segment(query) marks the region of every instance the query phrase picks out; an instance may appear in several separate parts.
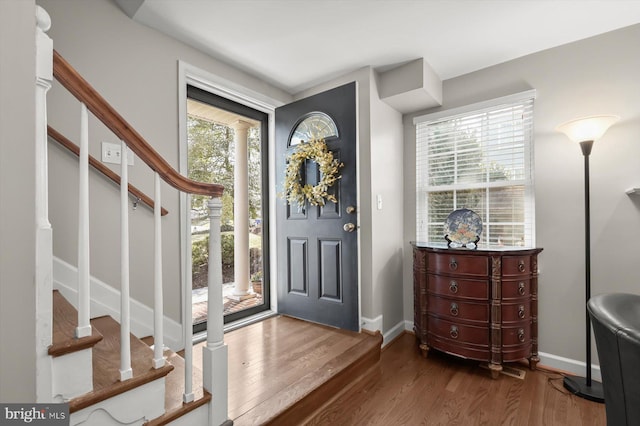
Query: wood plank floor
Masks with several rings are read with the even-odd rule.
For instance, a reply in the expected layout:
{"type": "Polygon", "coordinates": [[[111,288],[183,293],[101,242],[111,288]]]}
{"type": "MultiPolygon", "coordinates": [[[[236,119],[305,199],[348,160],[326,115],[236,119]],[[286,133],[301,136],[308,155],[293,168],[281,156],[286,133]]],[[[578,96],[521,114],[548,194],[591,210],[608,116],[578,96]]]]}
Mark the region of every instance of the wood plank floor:
{"type": "MultiPolygon", "coordinates": [[[[568,393],[563,387],[561,374],[541,370],[531,371],[523,365],[509,364],[513,367],[525,371],[524,380],[503,375],[497,380],[491,379],[489,372],[477,363],[431,351],[428,360],[421,357],[412,334],[404,334],[384,349],[379,364],[356,385],[320,411],[305,424],[314,425],[383,425],[387,426],[404,425],[563,425],[606,426],[604,405],[584,400],[568,393]]],[[[275,317],[226,334],[225,340],[229,348],[229,416],[238,424],[261,424],[242,421],[247,413],[260,405],[270,404],[269,399],[297,391],[290,386],[313,369],[325,364],[335,355],[354,342],[342,331],[285,317],[275,317]]],[[[194,355],[194,365],[201,366],[201,351],[197,346],[194,355]]]]}
{"type": "MultiPolygon", "coordinates": [[[[320,386],[337,377],[343,369],[357,361],[365,367],[355,366],[361,371],[377,364],[382,337],[350,332],[282,316],[277,316],[225,334],[225,339],[229,353],[229,417],[237,425],[253,425],[273,422],[277,424],[279,415],[290,409],[292,402],[301,401],[320,386]],[[375,354],[375,359],[367,358],[366,354],[375,354]]],[[[202,343],[194,347],[194,366],[201,369],[202,343]]]]}
{"type": "Polygon", "coordinates": [[[335,402],[320,413],[308,424],[319,425],[489,425],[583,425],[593,426],[606,425],[604,405],[582,399],[567,392],[563,387],[561,374],[541,370],[533,371],[522,365],[510,364],[515,368],[526,371],[524,380],[503,375],[497,380],[491,379],[488,371],[480,367],[477,362],[463,360],[434,351],[430,352],[428,359],[422,358],[415,344],[415,337],[407,332],[383,350],[378,374],[368,379],[365,385],[335,402]]]}

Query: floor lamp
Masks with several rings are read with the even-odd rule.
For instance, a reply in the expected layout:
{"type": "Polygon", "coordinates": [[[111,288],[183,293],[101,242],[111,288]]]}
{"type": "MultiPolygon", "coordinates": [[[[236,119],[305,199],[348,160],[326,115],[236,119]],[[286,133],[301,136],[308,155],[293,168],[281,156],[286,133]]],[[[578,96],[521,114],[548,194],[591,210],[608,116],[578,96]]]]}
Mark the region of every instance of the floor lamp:
{"type": "Polygon", "coordinates": [[[566,122],[558,126],[556,130],[566,134],[569,139],[580,144],[584,158],[585,218],[585,312],[586,334],[586,378],[574,376],[565,376],[564,381],[564,387],[577,396],[596,402],[604,402],[604,398],[602,384],[591,379],[591,331],[589,314],[586,308],[586,303],[590,298],[590,214],[589,181],[589,157],[594,141],[600,138],[610,126],[619,120],[619,116],[607,115],[601,115],[581,118],[566,122]]]}

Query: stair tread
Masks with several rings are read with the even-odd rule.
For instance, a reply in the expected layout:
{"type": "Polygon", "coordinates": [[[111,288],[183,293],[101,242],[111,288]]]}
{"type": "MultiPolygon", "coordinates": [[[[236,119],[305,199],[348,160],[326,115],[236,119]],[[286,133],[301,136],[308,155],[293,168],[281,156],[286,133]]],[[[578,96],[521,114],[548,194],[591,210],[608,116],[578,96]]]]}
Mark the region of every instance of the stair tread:
{"type": "Polygon", "coordinates": [[[205,404],[211,400],[211,394],[203,389],[202,382],[203,377],[201,372],[197,367],[193,366],[192,383],[192,388],[194,392],[194,401],[187,403],[183,402],[185,368],[185,360],[181,356],[169,349],[164,352],[166,359],[174,366],[174,370],[167,375],[165,385],[165,414],[146,423],[147,426],[157,426],[166,424],[205,404]]]}
{"type": "Polygon", "coordinates": [[[75,338],[75,331],[78,324],[77,311],[58,290],[53,290],[53,308],[52,339],[52,344],[48,349],[48,354],[54,357],[90,348],[99,342],[104,337],[92,326],[92,335],[80,338],[75,338]]]}
{"type": "Polygon", "coordinates": [[[91,320],[92,325],[103,335],[103,339],[93,348],[93,391],[79,397],[70,400],[70,412],[74,412],[167,375],[175,368],[169,363],[158,369],[154,369],[152,365],[153,351],[144,343],[135,336],[130,334],[132,378],[123,382],[120,381],[120,324],[109,316],[103,316],[91,320]]]}

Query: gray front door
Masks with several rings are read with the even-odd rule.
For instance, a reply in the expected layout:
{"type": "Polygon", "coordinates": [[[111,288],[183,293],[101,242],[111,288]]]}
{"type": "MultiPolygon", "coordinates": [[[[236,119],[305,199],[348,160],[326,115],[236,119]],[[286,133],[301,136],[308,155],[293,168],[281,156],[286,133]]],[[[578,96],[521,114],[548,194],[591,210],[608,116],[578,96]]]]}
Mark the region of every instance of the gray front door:
{"type": "MultiPolygon", "coordinates": [[[[358,331],[358,279],[356,159],[356,83],[351,83],[340,87],[303,99],[276,109],[275,117],[276,125],[275,129],[276,177],[278,192],[282,191],[288,155],[295,150],[301,133],[294,134],[294,130],[304,129],[307,123],[318,128],[330,121],[335,125],[337,135],[325,139],[329,149],[344,165],[340,170],[341,179],[328,191],[337,198],[337,204],[329,201],[323,206],[311,206],[308,202],[301,208],[289,204],[282,198],[278,198],[276,211],[277,229],[277,288],[279,313],[340,328],[358,331]]],[[[320,178],[317,163],[308,160],[303,168],[304,183],[315,185],[320,178]]]]}

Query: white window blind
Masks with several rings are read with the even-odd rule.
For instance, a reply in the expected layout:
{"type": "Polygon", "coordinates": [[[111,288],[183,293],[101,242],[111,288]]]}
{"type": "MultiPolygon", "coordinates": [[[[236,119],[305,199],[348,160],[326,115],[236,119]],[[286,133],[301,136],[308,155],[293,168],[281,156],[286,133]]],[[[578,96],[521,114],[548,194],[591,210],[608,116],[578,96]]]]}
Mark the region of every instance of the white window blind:
{"type": "Polygon", "coordinates": [[[479,244],[486,247],[507,246],[535,246],[533,172],[533,110],[534,92],[527,92],[522,96],[508,97],[480,104],[478,109],[468,108],[463,112],[454,111],[448,116],[441,112],[436,116],[416,117],[417,217],[417,240],[425,242],[444,242],[443,226],[448,214],[457,209],[468,208],[479,214],[483,222],[483,230],[479,244]]]}

